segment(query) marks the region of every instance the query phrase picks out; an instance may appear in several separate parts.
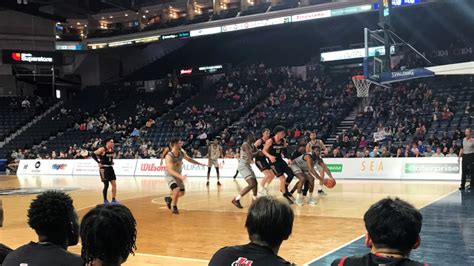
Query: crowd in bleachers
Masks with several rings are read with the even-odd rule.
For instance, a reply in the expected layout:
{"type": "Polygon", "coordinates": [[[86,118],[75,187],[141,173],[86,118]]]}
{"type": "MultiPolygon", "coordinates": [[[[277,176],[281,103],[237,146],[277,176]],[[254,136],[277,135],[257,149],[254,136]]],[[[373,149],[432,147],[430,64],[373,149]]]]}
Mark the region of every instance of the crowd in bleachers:
{"type": "MultiPolygon", "coordinates": [[[[304,80],[290,74],[289,68],[267,68],[262,64],[235,69],[222,76],[212,85],[193,96],[193,86],[185,83],[165,92],[139,92],[133,89],[105,90],[104,95],[95,97],[97,103],[103,102],[92,107],[82,106],[81,100],[72,105],[67,103],[47,119],[61,124],[66,122],[69,128],[56,130],[57,136],[34,146],[19,147],[10,155],[15,161],[24,158],[81,158],[81,152],[93,150],[102,145],[100,140],[111,135],[121,144],[116,147],[116,158],[157,158],[171,139],[177,137],[186,141],[185,149],[193,156],[198,158],[207,155],[207,143],[211,140],[220,139],[226,158],[234,158],[242,142],[242,136],[247,132],[259,133],[263,129],[282,125],[287,128],[287,139],[292,150],[299,143],[308,141],[310,132],[317,131],[319,139],[325,140],[336,131],[339,124],[348,114],[358,106],[359,99],[355,97],[355,89],[345,76],[313,76],[304,80]]],[[[464,128],[471,124],[473,115],[471,109],[472,95],[464,92],[470,88],[462,81],[441,79],[430,83],[401,83],[390,89],[378,87],[372,89],[370,97],[361,108],[351,129],[341,131],[323,156],[336,158],[373,157],[430,157],[455,156],[459,151],[464,128]]]]}
{"type": "Polygon", "coordinates": [[[332,147],[334,157],[431,157],[457,156],[464,135],[463,130],[471,125],[473,116],[471,109],[472,95],[465,93],[470,87],[445,87],[450,85],[443,82],[440,88],[433,89],[427,84],[420,83],[416,84],[403,83],[391,89],[379,88],[373,91],[370,100],[360,113],[353,128],[344,131],[338,135],[332,147]],[[381,135],[380,139],[373,139],[374,132],[381,135]]]}

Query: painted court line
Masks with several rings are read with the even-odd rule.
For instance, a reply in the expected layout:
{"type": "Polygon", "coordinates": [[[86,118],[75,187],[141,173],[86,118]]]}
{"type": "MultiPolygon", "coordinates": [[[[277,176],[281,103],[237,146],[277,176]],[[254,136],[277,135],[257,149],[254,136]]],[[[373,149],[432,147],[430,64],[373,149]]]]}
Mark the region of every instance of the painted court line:
{"type": "MultiPolygon", "coordinates": [[[[365,234],[364,234],[336,248],[308,262],[303,264],[304,266],[308,266],[313,263],[326,256],[332,253],[349,245],[359,240],[365,236],[365,234]]],[[[420,210],[442,199],[447,197],[452,194],[458,191],[457,189],[456,189],[431,201],[419,208],[420,210]]]]}

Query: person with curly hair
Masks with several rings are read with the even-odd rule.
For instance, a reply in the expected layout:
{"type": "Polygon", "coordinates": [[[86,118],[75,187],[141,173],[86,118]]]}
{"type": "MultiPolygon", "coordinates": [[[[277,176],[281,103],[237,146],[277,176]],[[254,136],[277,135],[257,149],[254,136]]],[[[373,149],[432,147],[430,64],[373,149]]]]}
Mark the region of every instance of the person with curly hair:
{"type": "Polygon", "coordinates": [[[136,236],[137,234],[135,218],[129,209],[122,205],[98,205],[89,211],[83,218],[81,223],[82,257],[88,266],[118,266],[125,262],[130,254],[133,254],[136,249],[136,236]]]}
{"type": "Polygon", "coordinates": [[[67,247],[77,245],[79,238],[79,230],[78,217],[75,211],[72,198],[68,195],[59,191],[49,191],[37,196],[32,202],[28,211],[28,224],[38,234],[38,242],[32,242],[20,247],[8,255],[3,262],[3,266],[33,265],[38,266],[54,265],[61,266],[81,266],[85,264],[80,256],[67,251],[67,247]]]}

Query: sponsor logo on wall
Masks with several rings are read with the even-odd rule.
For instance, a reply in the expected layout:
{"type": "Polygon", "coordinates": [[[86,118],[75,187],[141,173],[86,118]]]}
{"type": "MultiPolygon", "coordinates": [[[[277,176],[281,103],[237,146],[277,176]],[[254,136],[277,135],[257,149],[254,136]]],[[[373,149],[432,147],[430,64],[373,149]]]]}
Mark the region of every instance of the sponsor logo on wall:
{"type": "Polygon", "coordinates": [[[430,173],[447,174],[456,174],[460,172],[460,168],[458,164],[454,163],[406,163],[404,166],[404,172],[407,174],[421,174],[426,173],[426,174],[430,173]]]}
{"type": "Polygon", "coordinates": [[[147,172],[162,172],[166,170],[166,167],[164,166],[156,165],[153,163],[142,163],[140,166],[140,171],[147,172]]]}
{"type": "Polygon", "coordinates": [[[343,164],[327,164],[328,169],[333,173],[340,172],[342,172],[343,166],[343,164]]]}
{"type": "Polygon", "coordinates": [[[53,170],[65,170],[67,168],[67,164],[53,164],[52,167],[53,170]]]}
{"type": "Polygon", "coordinates": [[[383,172],[384,170],[384,165],[382,160],[371,160],[369,161],[362,161],[360,167],[360,171],[363,172],[374,173],[379,172],[383,172]]]}

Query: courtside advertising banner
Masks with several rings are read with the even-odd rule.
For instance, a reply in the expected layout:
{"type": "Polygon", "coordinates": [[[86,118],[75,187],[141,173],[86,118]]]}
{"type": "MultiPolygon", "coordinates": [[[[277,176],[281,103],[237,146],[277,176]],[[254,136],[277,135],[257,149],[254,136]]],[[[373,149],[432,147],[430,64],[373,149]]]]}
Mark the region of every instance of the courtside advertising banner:
{"type": "Polygon", "coordinates": [[[22,160],[20,161],[17,173],[19,174],[48,175],[72,175],[73,173],[74,165],[76,161],[72,160],[62,159],[64,160],[22,160]]]}
{"type": "MultiPolygon", "coordinates": [[[[95,175],[99,175],[99,170],[98,163],[92,159],[88,159],[84,160],[76,160],[76,161],[73,173],[75,175],[82,175],[86,176],[95,175]]],[[[118,176],[134,176],[135,172],[137,161],[136,159],[116,159],[113,166],[115,174],[118,176]]]]}
{"type": "MultiPolygon", "coordinates": [[[[444,180],[459,181],[461,174],[461,168],[456,157],[452,158],[325,158],[324,161],[336,179],[360,179],[401,180],[444,180]]],[[[99,175],[98,163],[91,159],[85,160],[20,160],[17,175],[61,175],[92,176],[99,175]]],[[[135,176],[164,177],[166,169],[164,160],[162,166],[159,159],[115,159],[114,164],[114,169],[117,176],[135,176]]],[[[191,177],[207,177],[208,159],[195,159],[207,166],[195,165],[183,160],[182,174],[191,177]]],[[[220,176],[227,178],[234,176],[238,167],[238,159],[219,159],[218,164],[220,176]]],[[[252,168],[258,177],[264,177],[253,163],[252,168]]],[[[216,175],[214,166],[211,171],[212,176],[216,175]]]]}

